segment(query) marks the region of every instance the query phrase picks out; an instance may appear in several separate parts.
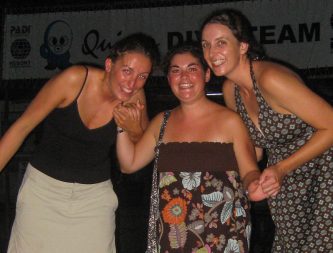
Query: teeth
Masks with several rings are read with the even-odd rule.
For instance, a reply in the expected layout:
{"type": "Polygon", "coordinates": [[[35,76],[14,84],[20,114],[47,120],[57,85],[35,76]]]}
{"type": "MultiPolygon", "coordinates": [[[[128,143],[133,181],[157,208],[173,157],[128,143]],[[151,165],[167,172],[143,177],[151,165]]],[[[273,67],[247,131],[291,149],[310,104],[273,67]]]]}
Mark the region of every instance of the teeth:
{"type": "Polygon", "coordinates": [[[188,88],[192,87],[192,84],[188,83],[182,83],[181,85],[180,83],[180,88],[188,88]]]}
{"type": "Polygon", "coordinates": [[[220,59],[216,59],[218,60],[213,60],[212,62],[214,67],[215,66],[219,66],[223,64],[224,62],[224,60],[220,59]]]}
{"type": "Polygon", "coordinates": [[[123,87],[122,90],[126,93],[131,93],[132,91],[133,90],[123,87]]]}

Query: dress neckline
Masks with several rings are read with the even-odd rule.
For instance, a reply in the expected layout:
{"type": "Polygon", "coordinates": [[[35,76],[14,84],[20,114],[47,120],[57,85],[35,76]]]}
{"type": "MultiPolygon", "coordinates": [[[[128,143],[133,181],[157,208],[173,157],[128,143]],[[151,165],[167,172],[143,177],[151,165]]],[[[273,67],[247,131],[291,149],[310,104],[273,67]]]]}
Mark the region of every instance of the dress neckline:
{"type": "Polygon", "coordinates": [[[100,129],[102,129],[106,127],[112,123],[113,119],[113,118],[106,123],[100,126],[92,128],[87,127],[83,120],[82,120],[79,110],[77,100],[75,100],[75,106],[76,114],[81,125],[82,125],[84,129],[91,132],[96,131],[100,129]]]}
{"type": "Polygon", "coordinates": [[[256,131],[257,131],[261,134],[263,138],[266,138],[262,127],[262,121],[264,117],[263,111],[265,107],[269,110],[270,114],[274,114],[278,116],[280,118],[296,118],[297,116],[293,114],[285,114],[277,112],[269,105],[262,95],[258,87],[255,75],[253,68],[253,64],[251,60],[250,62],[250,74],[252,82],[253,89],[256,97],[256,100],[258,104],[258,115],[257,119],[258,121],[258,125],[255,124],[253,120],[249,115],[242,98],[240,95],[239,88],[237,85],[235,87],[237,91],[240,103],[240,105],[243,109],[245,113],[245,116],[256,131]]]}
{"type": "Polygon", "coordinates": [[[165,145],[163,146],[172,145],[196,145],[205,144],[216,145],[229,146],[229,145],[233,146],[233,143],[220,142],[206,141],[193,141],[189,142],[185,141],[178,142],[174,141],[170,141],[168,142],[161,142],[160,146],[161,145],[165,145]]]}

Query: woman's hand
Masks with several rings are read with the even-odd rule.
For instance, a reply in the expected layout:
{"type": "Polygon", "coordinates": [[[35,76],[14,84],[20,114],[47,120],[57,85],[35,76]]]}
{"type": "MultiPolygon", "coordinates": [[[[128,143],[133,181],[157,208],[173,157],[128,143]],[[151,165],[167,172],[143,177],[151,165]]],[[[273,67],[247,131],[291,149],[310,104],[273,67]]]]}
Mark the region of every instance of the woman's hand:
{"type": "Polygon", "coordinates": [[[285,174],[277,165],[272,165],[274,166],[267,167],[261,174],[259,182],[265,194],[269,197],[275,197],[278,193],[281,187],[285,174]]]}
{"type": "Polygon", "coordinates": [[[280,184],[276,177],[270,176],[270,174],[264,176],[265,180],[261,182],[263,175],[261,175],[260,179],[253,180],[248,186],[247,189],[248,198],[252,201],[258,201],[262,200],[266,198],[274,197],[279,193],[280,189],[280,184]]]}
{"type": "Polygon", "coordinates": [[[136,103],[121,104],[117,105],[115,109],[114,110],[114,118],[117,125],[117,126],[121,128],[128,133],[132,141],[137,142],[143,134],[142,122],[142,112],[144,108],[144,105],[140,103],[139,99],[136,103]]]}
{"type": "Polygon", "coordinates": [[[254,180],[248,185],[247,190],[247,195],[249,199],[249,200],[254,201],[260,201],[266,198],[267,198],[267,196],[263,191],[260,184],[258,179],[257,179],[255,180],[254,180]]]}

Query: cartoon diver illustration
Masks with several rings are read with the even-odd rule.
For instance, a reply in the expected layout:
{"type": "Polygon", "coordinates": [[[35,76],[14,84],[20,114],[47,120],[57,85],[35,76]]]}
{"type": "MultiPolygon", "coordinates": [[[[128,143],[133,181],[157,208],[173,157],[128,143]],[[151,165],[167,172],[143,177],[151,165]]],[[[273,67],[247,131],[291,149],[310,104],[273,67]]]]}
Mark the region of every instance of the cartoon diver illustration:
{"type": "Polygon", "coordinates": [[[73,37],[72,31],[69,25],[65,22],[61,20],[58,20],[51,23],[47,28],[44,35],[44,42],[40,48],[40,55],[47,60],[47,64],[44,68],[48,70],[53,70],[57,68],[61,69],[65,69],[71,65],[70,61],[70,54],[69,49],[71,48],[73,37]]]}

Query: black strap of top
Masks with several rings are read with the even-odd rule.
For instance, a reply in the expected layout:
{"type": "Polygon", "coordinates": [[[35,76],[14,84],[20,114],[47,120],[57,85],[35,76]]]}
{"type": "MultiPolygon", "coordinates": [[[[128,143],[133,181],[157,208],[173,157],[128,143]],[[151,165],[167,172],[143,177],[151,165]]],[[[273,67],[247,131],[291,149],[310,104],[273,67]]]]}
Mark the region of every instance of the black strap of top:
{"type": "Polygon", "coordinates": [[[84,65],[82,66],[85,68],[86,72],[83,84],[82,84],[81,88],[74,101],[78,99],[86,83],[86,82],[88,75],[88,67],[84,65]]]}

